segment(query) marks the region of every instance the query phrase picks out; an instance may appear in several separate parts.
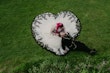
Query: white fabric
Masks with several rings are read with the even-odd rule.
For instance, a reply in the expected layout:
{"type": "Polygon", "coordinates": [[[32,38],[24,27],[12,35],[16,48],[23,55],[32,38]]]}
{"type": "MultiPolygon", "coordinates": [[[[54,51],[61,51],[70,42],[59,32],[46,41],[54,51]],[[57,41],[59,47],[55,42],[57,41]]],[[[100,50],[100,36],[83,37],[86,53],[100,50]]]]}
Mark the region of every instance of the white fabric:
{"type": "Polygon", "coordinates": [[[32,30],[34,34],[34,36],[36,40],[36,41],[41,42],[42,45],[43,43],[43,46],[47,46],[47,49],[57,54],[58,55],[64,55],[66,52],[62,49],[61,44],[61,38],[57,36],[55,36],[51,34],[51,30],[56,24],[56,23],[60,22],[63,23],[64,27],[65,27],[65,31],[68,32],[69,32],[69,33],[73,38],[74,40],[74,38],[79,32],[78,28],[77,30],[77,25],[81,24],[78,22],[77,24],[76,22],[78,19],[75,15],[68,11],[69,12],[61,12],[56,15],[56,16],[51,13],[45,13],[40,15],[36,17],[32,25],[32,30]]]}

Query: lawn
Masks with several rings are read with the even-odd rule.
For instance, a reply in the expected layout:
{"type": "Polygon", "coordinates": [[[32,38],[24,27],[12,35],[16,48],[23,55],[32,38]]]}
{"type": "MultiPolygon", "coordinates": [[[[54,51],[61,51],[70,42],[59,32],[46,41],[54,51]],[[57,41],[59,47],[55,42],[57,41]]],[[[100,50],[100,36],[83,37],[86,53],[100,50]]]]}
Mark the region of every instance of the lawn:
{"type": "Polygon", "coordinates": [[[109,73],[110,69],[110,27],[109,23],[110,17],[110,0],[67,0],[18,0],[0,0],[0,73],[36,73],[86,73],[98,73],[96,72],[103,73],[109,73]],[[86,44],[87,46],[91,48],[95,48],[98,52],[95,56],[91,56],[86,53],[82,52],[73,51],[69,52],[66,56],[57,56],[50,52],[40,47],[35,41],[32,35],[31,30],[31,25],[35,17],[40,14],[47,12],[50,12],[56,14],[61,11],[66,11],[66,10],[72,12],[77,15],[81,22],[82,29],[80,34],[76,40],[80,41],[86,44]]]}

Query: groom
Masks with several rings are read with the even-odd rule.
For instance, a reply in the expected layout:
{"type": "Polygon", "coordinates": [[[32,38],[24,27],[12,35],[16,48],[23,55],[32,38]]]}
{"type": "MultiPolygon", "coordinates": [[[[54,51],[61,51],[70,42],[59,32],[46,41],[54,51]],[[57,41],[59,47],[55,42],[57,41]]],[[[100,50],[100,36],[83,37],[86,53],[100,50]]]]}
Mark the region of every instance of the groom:
{"type": "Polygon", "coordinates": [[[97,52],[96,51],[95,49],[91,49],[89,48],[84,44],[78,41],[73,41],[72,37],[68,34],[70,33],[65,32],[65,29],[62,23],[57,23],[56,26],[51,29],[51,33],[54,35],[58,36],[62,38],[61,43],[62,41],[61,45],[62,43],[62,48],[64,49],[65,53],[70,49],[70,50],[74,50],[83,51],[88,53],[92,55],[93,55],[97,52]]]}

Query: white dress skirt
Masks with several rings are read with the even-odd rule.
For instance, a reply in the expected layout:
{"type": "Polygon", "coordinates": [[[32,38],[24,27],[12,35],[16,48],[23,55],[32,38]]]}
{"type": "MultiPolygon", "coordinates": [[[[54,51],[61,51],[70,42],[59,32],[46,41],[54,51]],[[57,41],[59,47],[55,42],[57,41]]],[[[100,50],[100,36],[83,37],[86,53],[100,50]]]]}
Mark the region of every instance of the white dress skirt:
{"type": "Polygon", "coordinates": [[[56,23],[63,23],[65,30],[65,31],[69,33],[72,38],[73,36],[73,40],[75,40],[75,38],[79,35],[80,29],[80,22],[79,20],[72,12],[68,11],[63,11],[55,15],[51,13],[47,13],[41,14],[35,17],[35,18],[32,24],[32,32],[34,37],[38,44],[44,48],[45,48],[50,51],[55,53],[57,55],[64,55],[68,52],[65,52],[62,48],[61,44],[61,40],[62,38],[58,36],[52,35],[51,33],[51,29],[54,28],[52,27],[56,25],[56,23]]]}

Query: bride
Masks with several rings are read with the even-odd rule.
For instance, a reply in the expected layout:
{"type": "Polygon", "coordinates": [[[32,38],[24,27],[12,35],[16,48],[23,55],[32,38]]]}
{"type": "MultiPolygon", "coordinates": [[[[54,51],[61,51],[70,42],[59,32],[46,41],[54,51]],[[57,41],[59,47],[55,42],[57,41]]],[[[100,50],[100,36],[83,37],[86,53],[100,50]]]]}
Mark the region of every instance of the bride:
{"type": "Polygon", "coordinates": [[[44,48],[45,48],[50,51],[55,53],[57,55],[64,55],[71,49],[75,49],[80,46],[76,45],[75,40],[75,39],[79,34],[81,26],[80,28],[80,22],[78,18],[71,12],[67,11],[62,11],[64,12],[61,12],[56,15],[55,15],[51,13],[45,13],[37,16],[34,20],[32,24],[32,32],[35,39],[38,44],[39,44],[44,48]]]}

